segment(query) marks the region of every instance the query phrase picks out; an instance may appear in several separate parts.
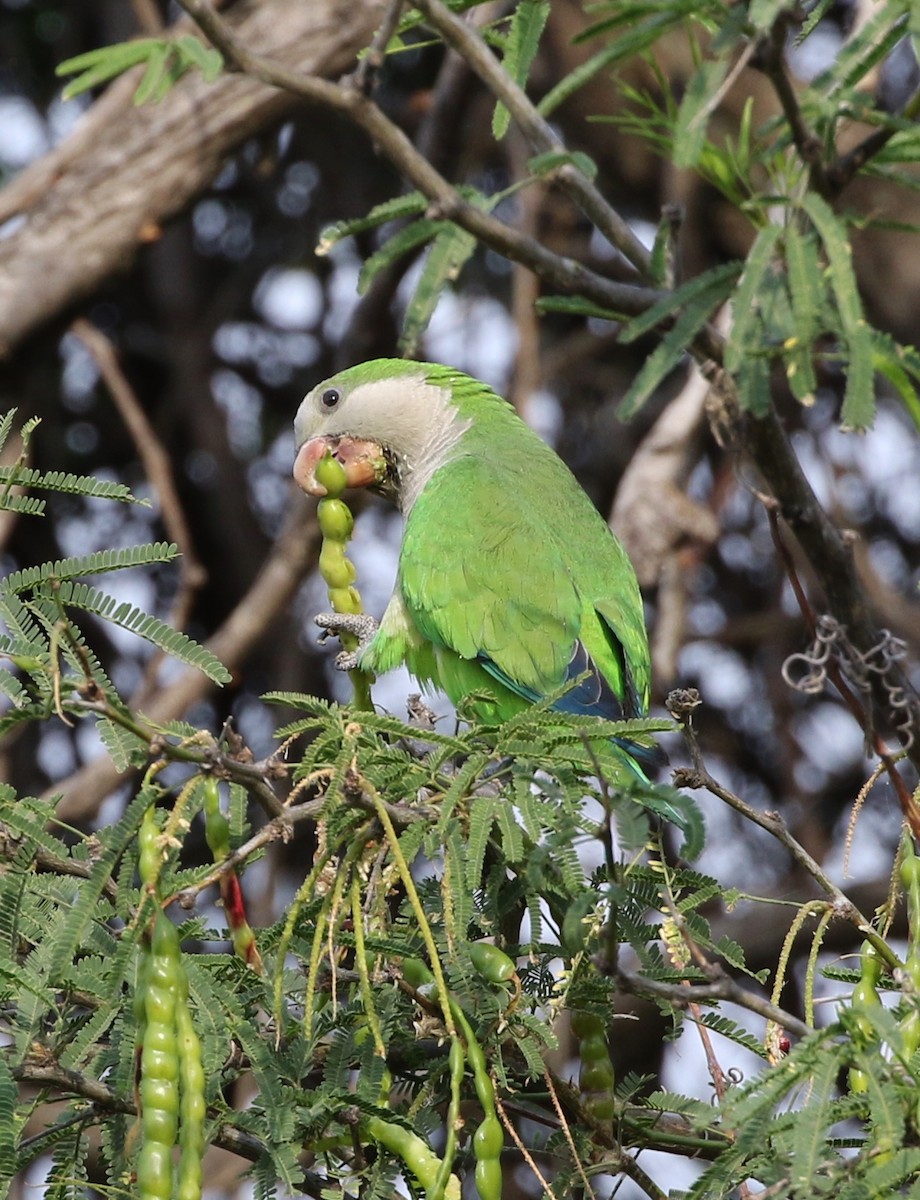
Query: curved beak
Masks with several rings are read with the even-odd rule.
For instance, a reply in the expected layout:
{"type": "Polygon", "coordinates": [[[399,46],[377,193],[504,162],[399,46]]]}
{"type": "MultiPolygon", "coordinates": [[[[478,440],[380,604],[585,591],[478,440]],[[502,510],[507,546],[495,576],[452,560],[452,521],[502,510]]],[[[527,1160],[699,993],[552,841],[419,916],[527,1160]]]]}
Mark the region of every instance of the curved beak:
{"type": "Polygon", "coordinates": [[[387,464],[383,448],[375,442],[348,437],[326,437],[313,438],[303,444],[297,454],[293,469],[293,476],[298,485],[308,494],[319,497],[326,496],[326,489],[316,479],[315,473],[317,465],[328,451],[345,469],[347,487],[352,488],[371,486],[382,482],[387,472],[387,464]]]}

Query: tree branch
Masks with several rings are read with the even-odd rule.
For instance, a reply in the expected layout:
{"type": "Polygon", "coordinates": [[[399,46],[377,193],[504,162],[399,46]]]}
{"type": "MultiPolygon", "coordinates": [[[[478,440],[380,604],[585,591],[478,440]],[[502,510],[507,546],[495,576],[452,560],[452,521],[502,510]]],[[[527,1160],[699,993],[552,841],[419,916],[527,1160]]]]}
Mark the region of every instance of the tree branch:
{"type": "MultiPolygon", "coordinates": [[[[229,155],[247,139],[283,117],[296,103],[295,97],[252,78],[227,73],[208,84],[197,70],[188,72],[159,103],[135,107],[131,101],[139,78],[134,70],[113,83],[83,117],[71,137],[17,176],[0,194],[0,221],[18,215],[22,222],[0,241],[0,359],[36,328],[82,298],[93,294],[107,277],[122,269],[144,243],[158,239],[163,222],[183,209],[209,185],[229,155]]],[[[369,42],[383,12],[383,0],[366,0],[348,5],[346,20],[340,0],[260,0],[259,4],[235,5],[227,18],[228,28],[235,22],[241,38],[301,73],[336,76],[351,67],[359,50],[369,42]]]]}
{"type": "MultiPolygon", "coordinates": [[[[123,1113],[136,1116],[137,1108],[133,1101],[121,1096],[99,1080],[62,1066],[54,1061],[37,1061],[28,1057],[24,1063],[12,1066],[12,1076],[16,1081],[53,1089],[63,1097],[69,1095],[82,1097],[107,1113],[123,1113]]],[[[219,1126],[209,1140],[213,1144],[249,1160],[255,1162],[265,1153],[265,1147],[259,1139],[226,1123],[219,1126]]]]}
{"type": "MultiPolygon", "coordinates": [[[[509,111],[526,139],[536,153],[567,152],[567,146],[528,98],[526,94],[503,68],[472,26],[453,13],[439,0],[418,0],[416,6],[450,46],[460,53],[473,70],[509,111]]],[[[648,277],[650,253],[636,236],[628,222],[615,210],[591,180],[572,164],[565,164],[552,174],[597,229],[626,259],[640,275],[648,277]]]]}
{"type": "Polygon", "coordinates": [[[753,992],[742,987],[716,964],[711,964],[710,969],[713,976],[712,981],[704,984],[669,983],[618,968],[615,973],[616,984],[625,991],[641,996],[653,996],[664,999],[678,1009],[694,1004],[717,1000],[733,1003],[776,1023],[787,1031],[801,1037],[807,1037],[814,1030],[797,1017],[753,992]]]}
{"type": "Polygon", "coordinates": [[[252,52],[205,0],[178,0],[230,64],[264,82],[340,112],[364,129],[405,177],[433,203],[429,214],[453,221],[499,253],[526,266],[560,291],[582,294],[597,303],[627,314],[642,313],[664,296],[659,290],[615,282],[594,272],[573,259],[555,254],[538,242],[468,202],[417,150],[407,135],[386,116],[377,105],[354,86],[334,84],[288,68],[269,57],[252,52]]]}
{"type": "MultiPolygon", "coordinates": [[[[239,670],[249,653],[271,625],[286,609],[301,582],[316,559],[320,537],[314,509],[305,504],[298,492],[286,524],[252,586],[224,623],[205,644],[230,670],[239,670]]],[[[75,821],[92,814],[100,802],[125,779],[108,756],[103,756],[49,788],[46,798],[60,796],[55,811],[60,820],[75,821]]],[[[144,717],[150,726],[156,727],[182,715],[191,705],[214,690],[215,685],[199,671],[190,669],[183,672],[176,681],[162,688],[146,707],[144,717]]]]}

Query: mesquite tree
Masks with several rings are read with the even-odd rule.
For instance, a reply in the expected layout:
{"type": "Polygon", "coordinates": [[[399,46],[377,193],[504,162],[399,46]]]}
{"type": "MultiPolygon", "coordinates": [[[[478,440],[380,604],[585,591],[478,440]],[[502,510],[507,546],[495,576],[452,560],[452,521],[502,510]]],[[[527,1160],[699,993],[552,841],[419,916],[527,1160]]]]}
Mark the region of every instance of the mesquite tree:
{"type": "MultiPolygon", "coordinates": [[[[157,499],[165,540],[144,540],[136,492],[104,471],[46,468],[60,435],[29,418],[33,381],[1,425],[0,507],[10,548],[0,583],[1,731],[10,768],[34,754],[53,787],[38,797],[10,769],[1,808],[0,1181],[6,1195],[44,1171],[49,1195],[198,1196],[224,1149],[224,1190],[248,1172],[258,1196],[406,1190],[431,1197],[594,1194],[805,1197],[832,1191],[851,1199],[920,1193],[920,871],[915,851],[918,699],[911,682],[908,548],[920,539],[908,470],[886,508],[866,498],[918,446],[920,361],[908,320],[918,152],[912,13],[907,3],[878,3],[843,30],[829,4],[576,3],[228,5],[182,0],[185,18],[157,29],[156,6],[136,4],[147,36],[74,54],[59,67],[71,97],[102,89],[74,133],[0,191],[0,213],[23,216],[0,242],[0,332],[23,380],[45,327],[82,304],[61,355],[82,354],[112,394],[157,499]],[[232,297],[255,289],[258,271],[208,290],[215,354],[254,364],[287,405],[321,374],[321,356],[435,355],[439,313],[494,292],[517,340],[511,396],[524,412],[546,384],[569,418],[561,440],[601,502],[610,498],[587,442],[637,443],[618,491],[613,518],[650,593],[661,716],[601,731],[662,737],[676,766],[657,783],[613,784],[590,752],[584,724],[537,706],[501,725],[437,722],[415,701],[408,722],[369,704],[366,679],[353,702],[331,702],[322,683],[290,687],[288,639],[265,635],[321,552],[323,579],[355,604],[348,509],[254,509],[275,539],[260,573],[203,617],[204,573],[241,562],[266,533],[230,485],[211,562],[186,484],[227,466],[165,453],[141,359],[125,293],[94,309],[117,266],[170,236],[167,221],[218,183],[195,215],[199,250],[265,265],[306,260],[304,237],[239,240],[228,192],[249,156],[252,193],[276,171],[278,203],[313,230],[309,267],[328,288],[361,293],[348,328],[326,321],[322,353],[231,328],[232,297]],[[860,809],[885,785],[888,801],[873,809],[884,865],[877,888],[851,887],[833,859],[834,818],[851,805],[858,853],[860,809]],[[237,686],[276,740],[256,755],[213,695],[237,686]],[[840,776],[808,752],[848,721],[865,741],[865,755],[840,776]],[[130,513],[103,549],[67,549],[67,530],[98,519],[103,505],[130,513]],[[784,883],[758,899],[723,847],[728,836],[784,883]],[[619,433],[604,440],[579,409],[587,387],[613,395],[619,433]],[[105,755],[73,770],[48,767],[54,746],[78,747],[81,731],[96,731],[105,755]],[[704,1067],[673,1085],[664,1042],[702,1047],[704,1067]],[[274,160],[237,147],[286,118],[274,160]],[[309,135],[320,166],[294,173],[284,148],[309,135]],[[731,687],[743,648],[749,687],[731,687]],[[119,580],[148,580],[129,600],[119,580]]],[[[232,442],[253,391],[214,376],[232,442]]],[[[191,380],[208,376],[185,358],[196,331],[180,319],[170,346],[191,380]]]]}

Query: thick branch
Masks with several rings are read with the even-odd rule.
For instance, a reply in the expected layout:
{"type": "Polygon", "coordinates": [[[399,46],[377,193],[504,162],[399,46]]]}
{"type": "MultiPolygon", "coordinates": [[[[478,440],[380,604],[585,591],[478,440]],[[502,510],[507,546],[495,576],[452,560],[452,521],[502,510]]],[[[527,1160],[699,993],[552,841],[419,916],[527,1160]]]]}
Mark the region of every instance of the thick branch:
{"type": "Polygon", "coordinates": [[[664,999],[676,1007],[684,1007],[696,1003],[703,1004],[717,1000],[733,1003],[776,1023],[787,1031],[801,1037],[807,1037],[813,1030],[797,1017],[760,996],[742,987],[717,967],[718,973],[710,983],[700,984],[669,983],[618,969],[616,974],[617,985],[625,991],[642,996],[653,996],[664,999]]]}
{"type": "MultiPolygon", "coordinates": [[[[82,1097],[104,1112],[134,1115],[137,1111],[134,1102],[119,1095],[102,1082],[91,1077],[66,1068],[55,1062],[29,1060],[12,1068],[13,1079],[51,1089],[60,1095],[70,1095],[82,1097]]],[[[228,1124],[221,1124],[210,1139],[212,1144],[254,1162],[265,1153],[265,1148],[260,1140],[228,1124]]]]}
{"type": "MultiPolygon", "coordinates": [[[[19,175],[0,195],[0,221],[21,215],[23,224],[0,241],[0,356],[8,353],[23,337],[73,303],[93,293],[105,279],[125,266],[144,242],[157,239],[162,223],[183,209],[213,180],[228,155],[249,138],[282,118],[296,103],[296,95],[265,84],[255,77],[225,73],[211,85],[192,70],[157,104],[135,107],[131,100],[139,79],[134,71],[114,83],[62,145],[19,175]]],[[[383,10],[382,0],[365,0],[345,6],[338,0],[262,0],[258,4],[236,6],[239,34],[246,42],[300,73],[336,76],[353,65],[358,51],[369,42],[383,10]]]]}

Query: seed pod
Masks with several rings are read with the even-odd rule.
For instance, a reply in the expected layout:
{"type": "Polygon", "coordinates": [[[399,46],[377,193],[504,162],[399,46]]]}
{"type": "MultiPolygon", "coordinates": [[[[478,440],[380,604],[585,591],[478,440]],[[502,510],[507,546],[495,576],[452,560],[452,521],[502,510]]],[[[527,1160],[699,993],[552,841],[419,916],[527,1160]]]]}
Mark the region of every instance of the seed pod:
{"type": "Polygon", "coordinates": [[[352,533],[354,525],[354,519],[350,509],[345,502],[336,498],[324,498],[318,506],[318,518],[321,531],[325,537],[343,543],[349,539],[352,533]]]}
{"type": "Polygon", "coordinates": [[[179,1061],[176,1028],[176,1012],[181,966],[181,950],[175,928],[163,912],[159,911],[155,917],[150,953],[145,974],[145,1027],[141,1052],[141,1077],[140,1088],[142,1144],[138,1159],[137,1180],[139,1200],[172,1200],[174,1189],[174,1174],[172,1156],[179,1125],[179,1061]]]}
{"type": "Polygon", "coordinates": [[[597,1013],[577,1011],[572,1014],[571,1023],[573,1034],[578,1038],[580,1062],[579,1077],[579,1088],[582,1094],[585,1111],[598,1122],[611,1122],[615,1114],[614,1090],[615,1084],[615,1074],[609,1054],[605,1022],[597,1013]]]}
{"type": "MultiPolygon", "coordinates": [[[[868,1014],[875,1008],[880,1007],[882,1003],[877,987],[881,974],[882,964],[871,942],[864,941],[860,956],[861,972],[860,979],[854,988],[851,999],[851,1009],[854,1013],[857,1030],[868,1045],[878,1040],[874,1025],[868,1014]]],[[[857,1068],[850,1068],[847,1076],[851,1092],[863,1092],[868,1090],[868,1081],[865,1072],[857,1068]]]]}
{"type": "MultiPolygon", "coordinates": [[[[347,482],[345,468],[328,453],[316,465],[315,478],[326,490],[327,494],[317,505],[317,518],[323,537],[319,560],[320,573],[327,586],[330,604],[336,613],[361,614],[363,610],[360,594],[353,585],[356,575],[354,566],[345,553],[345,546],[352,533],[354,522],[349,508],[339,497],[347,482]]],[[[373,677],[357,668],[350,671],[354,692],[355,706],[370,711],[373,707],[370,687],[373,677]]],[[[353,652],[357,649],[358,643],[356,636],[342,632],[340,639],[345,650],[353,652]]]]}
{"type": "Polygon", "coordinates": [[[497,985],[508,982],[515,975],[516,967],[512,959],[500,948],[488,942],[476,942],[469,945],[470,958],[476,971],[488,982],[497,985]]]}
{"type": "Polygon", "coordinates": [[[911,1056],[920,1046],[920,860],[917,856],[912,841],[905,836],[902,846],[902,857],[900,869],[900,880],[907,893],[909,951],[905,963],[904,970],[909,983],[908,1010],[901,1023],[905,1052],[911,1056]]]}
{"type": "Polygon", "coordinates": [[[180,1154],[176,1200],[201,1200],[203,1181],[202,1162],[205,1148],[204,1125],[206,1115],[205,1084],[200,1042],[192,1020],[188,1002],[187,980],[183,971],[177,1000],[176,1023],[181,1091],[179,1144],[180,1154]]]}
{"type": "Polygon", "coordinates": [[[345,470],[341,463],[327,452],[316,465],[314,475],[317,483],[324,487],[329,498],[337,498],[346,487],[347,479],[345,470]]]}
{"type": "Polygon", "coordinates": [[[330,541],[327,535],[322,545],[319,561],[319,567],[323,578],[329,588],[346,589],[353,583],[356,577],[356,572],[352,563],[345,555],[343,545],[338,542],[330,541]]]}

